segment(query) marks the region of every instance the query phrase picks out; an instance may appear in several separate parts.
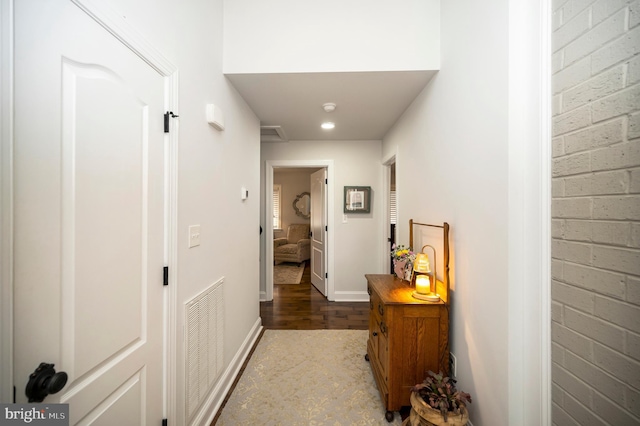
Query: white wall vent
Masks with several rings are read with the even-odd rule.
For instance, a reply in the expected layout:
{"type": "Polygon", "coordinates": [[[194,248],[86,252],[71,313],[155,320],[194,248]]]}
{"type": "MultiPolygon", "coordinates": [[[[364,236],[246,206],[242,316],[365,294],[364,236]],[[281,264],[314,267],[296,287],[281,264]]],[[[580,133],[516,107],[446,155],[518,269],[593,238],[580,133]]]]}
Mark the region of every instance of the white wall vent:
{"type": "Polygon", "coordinates": [[[285,133],[283,128],[280,126],[260,126],[260,138],[261,142],[288,142],[288,139],[285,133]]]}
{"type": "Polygon", "coordinates": [[[223,287],[224,277],[215,283],[185,304],[186,379],[185,384],[186,389],[185,412],[187,420],[195,413],[212,388],[214,383],[221,373],[224,365],[224,308],[223,287]]]}

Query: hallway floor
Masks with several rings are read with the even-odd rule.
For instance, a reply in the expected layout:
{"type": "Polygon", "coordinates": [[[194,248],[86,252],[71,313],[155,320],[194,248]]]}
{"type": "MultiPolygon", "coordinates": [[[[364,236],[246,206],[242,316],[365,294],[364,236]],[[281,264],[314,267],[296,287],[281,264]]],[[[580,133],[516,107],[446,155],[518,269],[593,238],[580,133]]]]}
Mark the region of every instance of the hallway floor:
{"type": "MultiPolygon", "coordinates": [[[[310,265],[307,261],[300,284],[286,284],[274,285],[274,300],[270,302],[260,302],[260,314],[264,329],[299,330],[328,329],[349,329],[368,330],[368,324],[370,307],[368,302],[329,302],[310,282],[310,265]]],[[[234,383],[225,401],[229,398],[247,364],[250,354],[234,383]]],[[[402,420],[406,419],[409,414],[409,408],[404,406],[400,413],[402,420]]],[[[211,425],[215,425],[219,413],[211,425]]],[[[363,348],[363,357],[367,349],[363,348]]]]}
{"type": "Polygon", "coordinates": [[[355,329],[364,330],[368,329],[369,302],[330,302],[311,284],[310,265],[307,260],[300,284],[284,284],[274,285],[274,300],[270,302],[260,302],[260,315],[265,329],[296,329],[300,330],[323,329],[355,329]]]}

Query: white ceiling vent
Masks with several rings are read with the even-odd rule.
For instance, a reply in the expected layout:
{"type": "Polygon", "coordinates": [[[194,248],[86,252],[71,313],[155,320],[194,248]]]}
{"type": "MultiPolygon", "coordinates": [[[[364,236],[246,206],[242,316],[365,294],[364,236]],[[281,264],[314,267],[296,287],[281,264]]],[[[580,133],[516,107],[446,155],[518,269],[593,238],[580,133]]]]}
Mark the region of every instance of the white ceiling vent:
{"type": "Polygon", "coordinates": [[[280,126],[260,126],[260,138],[261,142],[288,142],[288,139],[282,127],[280,126]]]}

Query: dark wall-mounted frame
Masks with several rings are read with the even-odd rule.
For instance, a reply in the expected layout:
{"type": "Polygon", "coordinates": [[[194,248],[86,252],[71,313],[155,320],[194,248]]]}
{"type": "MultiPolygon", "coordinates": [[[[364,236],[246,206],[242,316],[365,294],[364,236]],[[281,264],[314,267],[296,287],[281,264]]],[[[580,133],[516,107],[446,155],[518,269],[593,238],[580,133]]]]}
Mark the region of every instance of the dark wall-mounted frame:
{"type": "Polygon", "coordinates": [[[350,214],[355,213],[370,213],[371,209],[371,186],[344,186],[344,213],[350,214]]]}

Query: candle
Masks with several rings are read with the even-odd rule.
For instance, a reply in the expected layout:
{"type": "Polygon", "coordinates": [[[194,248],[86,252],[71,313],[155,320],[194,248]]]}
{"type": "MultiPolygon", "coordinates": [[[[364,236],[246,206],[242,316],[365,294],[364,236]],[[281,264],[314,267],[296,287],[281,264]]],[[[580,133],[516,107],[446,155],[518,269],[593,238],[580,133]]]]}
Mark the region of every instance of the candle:
{"type": "Polygon", "coordinates": [[[429,276],[425,275],[417,275],[416,278],[416,292],[420,294],[428,294],[430,291],[430,281],[429,276]]]}

